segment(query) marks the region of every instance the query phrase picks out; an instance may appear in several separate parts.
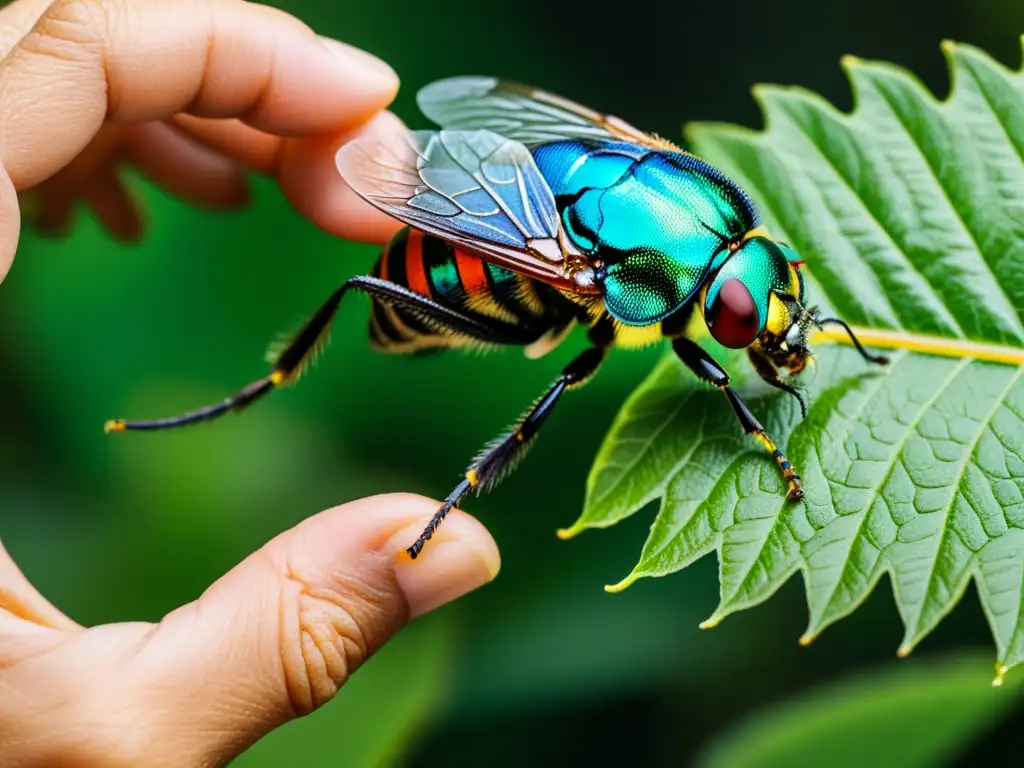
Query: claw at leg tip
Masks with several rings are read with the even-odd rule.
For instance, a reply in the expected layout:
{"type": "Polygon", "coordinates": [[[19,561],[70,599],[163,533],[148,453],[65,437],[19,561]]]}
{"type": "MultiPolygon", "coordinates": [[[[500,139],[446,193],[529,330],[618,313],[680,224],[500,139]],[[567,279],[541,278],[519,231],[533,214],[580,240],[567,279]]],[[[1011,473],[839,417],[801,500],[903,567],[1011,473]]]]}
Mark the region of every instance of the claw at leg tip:
{"type": "Polygon", "coordinates": [[[803,647],[807,647],[811,645],[815,639],[815,635],[814,635],[809,632],[807,632],[800,637],[798,641],[799,645],[803,647]]]}
{"type": "Polygon", "coordinates": [[[721,622],[723,618],[716,615],[709,618],[699,624],[699,628],[703,630],[710,629],[717,627],[721,622]]]}
{"type": "Polygon", "coordinates": [[[121,432],[125,431],[126,425],[125,421],[122,419],[111,419],[104,423],[104,432],[108,434],[115,432],[121,432]]]}
{"type": "Polygon", "coordinates": [[[897,651],[897,658],[905,658],[910,655],[913,649],[911,645],[905,644],[899,647],[897,651]]]}

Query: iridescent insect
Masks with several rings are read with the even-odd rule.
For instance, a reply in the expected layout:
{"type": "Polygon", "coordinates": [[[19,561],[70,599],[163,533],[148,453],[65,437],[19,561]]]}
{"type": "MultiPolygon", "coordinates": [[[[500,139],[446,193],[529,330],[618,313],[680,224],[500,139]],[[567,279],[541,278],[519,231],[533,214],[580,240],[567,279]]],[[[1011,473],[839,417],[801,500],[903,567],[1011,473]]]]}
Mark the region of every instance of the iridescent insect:
{"type": "Polygon", "coordinates": [[[809,361],[808,330],[830,323],[844,327],[865,360],[882,365],[887,360],[866,352],[843,321],[804,307],[804,283],[795,252],[766,235],[753,202],[738,186],[701,159],[660,138],[556,96],[521,85],[484,77],[459,77],[432,83],[417,94],[420,109],[443,129],[410,132],[393,140],[365,137],[343,147],[336,156],[339,173],[362,198],[407,225],[384,249],[371,275],[353,277],[334,292],[292,340],[271,355],[272,372],[223,402],[178,417],[146,422],[110,421],[107,431],[162,429],[200,422],[246,406],[276,388],[297,379],[324,342],[341,299],[352,288],[372,296],[370,331],[372,346],[389,353],[413,353],[473,346],[520,345],[532,359],[548,353],[577,324],[587,327],[591,345],[568,364],[557,379],[509,431],[483,449],[408,552],[415,558],[449,511],[471,491],[491,488],[519,460],[565,391],[582,385],[596,372],[612,346],[636,347],[667,338],[681,361],[700,378],[723,390],[743,430],[761,443],[779,466],[790,501],[803,498],[800,479],[784,454],[731,387],[728,373],[690,336],[696,316],[722,346],[746,350],[754,369],[766,382],[797,397],[806,416],[805,399],[779,373],[799,374],[809,361]]]}

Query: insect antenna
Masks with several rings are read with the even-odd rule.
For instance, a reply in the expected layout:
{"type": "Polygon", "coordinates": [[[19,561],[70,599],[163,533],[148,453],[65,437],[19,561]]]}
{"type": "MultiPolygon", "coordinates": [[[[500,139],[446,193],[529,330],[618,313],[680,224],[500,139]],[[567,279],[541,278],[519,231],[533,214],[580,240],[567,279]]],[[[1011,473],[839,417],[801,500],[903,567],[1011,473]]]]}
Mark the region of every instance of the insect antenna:
{"type": "Polygon", "coordinates": [[[889,358],[885,356],[870,354],[863,346],[854,333],[851,327],[844,321],[838,318],[831,317],[816,319],[815,322],[819,328],[825,325],[838,325],[845,329],[857,351],[868,361],[874,363],[881,365],[885,365],[889,363],[889,358]]]}

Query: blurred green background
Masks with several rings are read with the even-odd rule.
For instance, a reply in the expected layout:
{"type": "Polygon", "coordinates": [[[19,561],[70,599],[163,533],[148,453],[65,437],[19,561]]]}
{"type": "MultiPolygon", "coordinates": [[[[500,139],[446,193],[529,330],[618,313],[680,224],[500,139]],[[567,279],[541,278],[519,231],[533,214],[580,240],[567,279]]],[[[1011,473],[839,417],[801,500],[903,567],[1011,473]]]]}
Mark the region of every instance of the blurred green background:
{"type": "MultiPolygon", "coordinates": [[[[262,372],[266,343],[304,318],[341,280],[370,268],[377,251],[328,238],[298,217],[267,182],[257,182],[252,208],[230,216],[196,212],[141,183],[151,232],[142,246],[115,246],[83,215],[71,238],[53,242],[26,233],[11,275],[0,287],[0,399],[0,536],[28,576],[54,602],[82,623],[156,618],[183,603],[272,536],[321,509],[369,494],[402,490],[443,497],[470,457],[548,384],[581,340],[536,363],[516,351],[415,360],[377,355],[366,347],[367,301],[358,297],[342,307],[329,351],[300,387],[270,398],[244,415],[191,431],[111,440],[100,428],[108,416],[172,413],[223,396],[262,372]]],[[[987,685],[991,642],[973,592],[907,662],[893,660],[901,633],[887,582],[858,612],[804,650],[795,643],[807,620],[799,578],[791,580],[770,604],[734,617],[710,633],[696,628],[717,603],[716,563],[711,557],[682,573],[608,596],[601,587],[626,575],[638,555],[651,518],[642,514],[612,529],[560,543],[553,532],[576,519],[589,464],[617,409],[660,352],[617,353],[589,387],[566,398],[526,463],[493,494],[465,505],[489,526],[503,551],[503,571],[492,585],[410,627],[354,678],[335,703],[273,735],[237,761],[241,765],[540,765],[585,759],[591,765],[686,765],[758,711],[774,710],[818,687],[880,667],[880,683],[823,699],[889,702],[888,668],[928,675],[940,656],[970,648],[983,702],[967,735],[894,765],[978,764],[1021,720],[1004,716],[1010,693],[994,706],[987,685]]],[[[804,85],[848,109],[852,100],[837,61],[845,52],[907,65],[941,95],[949,88],[938,42],[947,37],[980,45],[1009,66],[1019,66],[1024,4],[1014,0],[869,0],[633,2],[615,5],[590,0],[402,3],[295,0],[278,3],[324,33],[365,48],[392,63],[404,82],[394,110],[414,127],[425,127],[413,104],[418,87],[453,74],[495,74],[539,85],[676,139],[685,120],[726,120],[759,127],[761,119],[748,90],[756,81],[804,85]]],[[[728,752],[718,754],[718,765],[754,764],[728,752]]],[[[967,694],[946,703],[969,709],[967,694]]],[[[883,729],[877,738],[913,738],[883,729]]]]}

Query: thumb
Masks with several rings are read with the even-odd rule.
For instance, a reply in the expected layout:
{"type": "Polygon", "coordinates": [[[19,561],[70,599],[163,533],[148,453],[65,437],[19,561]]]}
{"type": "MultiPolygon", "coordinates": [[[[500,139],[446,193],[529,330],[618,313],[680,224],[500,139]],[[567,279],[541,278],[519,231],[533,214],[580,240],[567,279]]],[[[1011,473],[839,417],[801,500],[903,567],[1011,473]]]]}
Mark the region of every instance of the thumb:
{"type": "Polygon", "coordinates": [[[492,580],[501,565],[496,545],[480,522],[455,509],[419,559],[413,560],[404,552],[436,510],[438,502],[410,495],[387,495],[361,500],[321,513],[274,539],[223,577],[195,602],[165,617],[135,662],[130,687],[140,693],[139,709],[147,711],[160,731],[160,750],[181,760],[184,754],[203,764],[229,759],[278,725],[308,713],[332,698],[351,673],[407,622],[492,580]]]}

